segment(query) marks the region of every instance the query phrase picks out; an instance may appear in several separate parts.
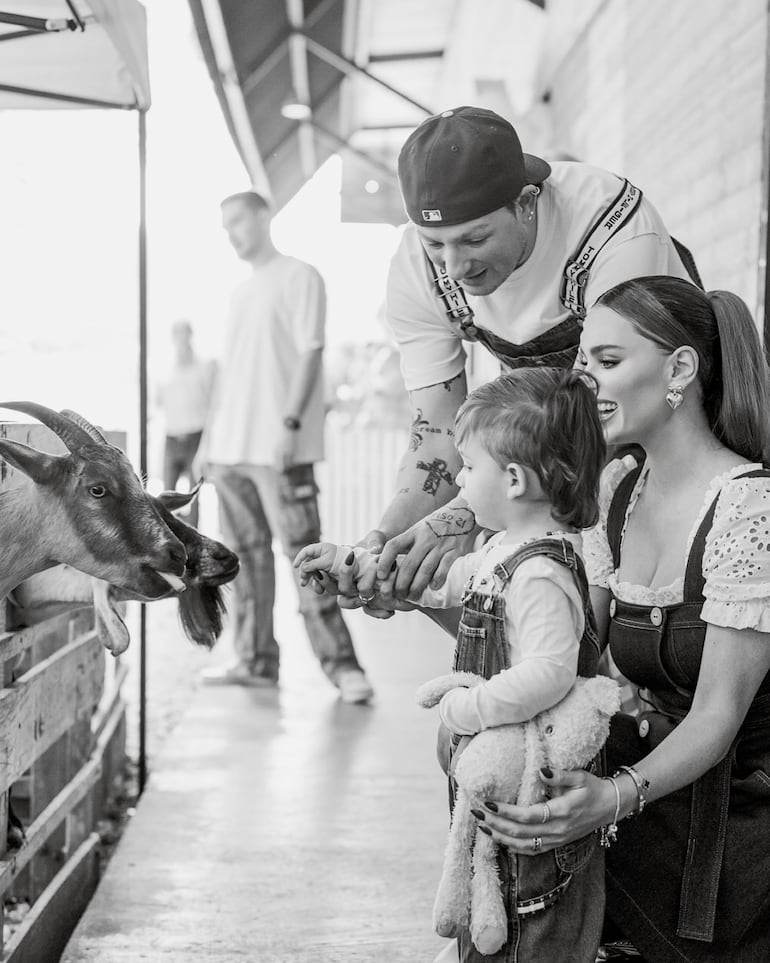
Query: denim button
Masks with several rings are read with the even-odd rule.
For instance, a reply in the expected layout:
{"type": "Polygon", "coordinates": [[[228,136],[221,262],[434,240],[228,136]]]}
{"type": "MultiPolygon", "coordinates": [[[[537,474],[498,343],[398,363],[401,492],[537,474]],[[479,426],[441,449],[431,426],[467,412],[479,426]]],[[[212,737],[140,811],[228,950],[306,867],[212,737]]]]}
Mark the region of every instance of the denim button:
{"type": "Polygon", "coordinates": [[[614,617],[616,610],[616,601],[614,598],[610,600],[609,611],[610,617],[614,617]]]}
{"type": "Polygon", "coordinates": [[[639,735],[641,738],[645,738],[648,735],[650,727],[649,720],[645,719],[640,721],[638,728],[639,735]]]}
{"type": "Polygon", "coordinates": [[[650,620],[653,625],[657,627],[661,625],[663,617],[660,607],[654,607],[650,613],[650,620]]]}

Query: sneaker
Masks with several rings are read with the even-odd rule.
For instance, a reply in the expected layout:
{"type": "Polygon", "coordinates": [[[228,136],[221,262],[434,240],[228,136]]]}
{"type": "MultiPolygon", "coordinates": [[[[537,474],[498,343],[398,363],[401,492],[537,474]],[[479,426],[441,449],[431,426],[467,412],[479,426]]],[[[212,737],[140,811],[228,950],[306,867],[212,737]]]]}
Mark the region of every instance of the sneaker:
{"type": "Polygon", "coordinates": [[[362,670],[353,669],[340,672],[336,679],[336,685],[339,690],[341,701],[351,704],[355,704],[368,702],[373,696],[374,692],[362,670]]]}
{"type": "Polygon", "coordinates": [[[274,677],[256,673],[247,665],[240,661],[233,663],[210,667],[203,670],[200,675],[201,683],[208,685],[236,685],[256,687],[276,687],[278,680],[274,677]]]}

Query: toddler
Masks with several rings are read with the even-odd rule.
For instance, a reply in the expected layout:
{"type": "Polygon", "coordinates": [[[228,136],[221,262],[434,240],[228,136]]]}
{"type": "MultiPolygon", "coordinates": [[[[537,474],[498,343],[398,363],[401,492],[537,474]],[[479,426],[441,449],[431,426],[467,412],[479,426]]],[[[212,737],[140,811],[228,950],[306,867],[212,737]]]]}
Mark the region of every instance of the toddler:
{"type": "MultiPolygon", "coordinates": [[[[479,550],[455,560],[441,589],[427,588],[416,604],[427,608],[463,606],[454,659],[454,670],[478,673],[488,681],[475,687],[454,689],[442,697],[438,710],[445,731],[443,767],[447,770],[461,738],[492,727],[525,721],[558,703],[569,691],[577,677],[596,674],[599,648],[581,555],[581,531],[598,521],[598,487],[607,452],[592,381],[579,371],[550,368],[521,368],[473,391],[457,413],[454,439],[463,464],[456,481],[478,524],[494,533],[479,550]]],[[[594,835],[558,851],[542,853],[545,824],[541,836],[533,836],[533,856],[520,857],[501,849],[500,874],[509,914],[509,939],[498,955],[481,957],[465,931],[458,936],[457,958],[466,963],[509,959],[512,945],[518,946],[517,960],[592,961],[600,942],[603,909],[603,862],[594,835]]],[[[302,549],[294,562],[305,580],[321,570],[335,577],[352,548],[319,542],[302,549]]],[[[368,551],[355,547],[355,577],[377,561],[368,551]]]]}

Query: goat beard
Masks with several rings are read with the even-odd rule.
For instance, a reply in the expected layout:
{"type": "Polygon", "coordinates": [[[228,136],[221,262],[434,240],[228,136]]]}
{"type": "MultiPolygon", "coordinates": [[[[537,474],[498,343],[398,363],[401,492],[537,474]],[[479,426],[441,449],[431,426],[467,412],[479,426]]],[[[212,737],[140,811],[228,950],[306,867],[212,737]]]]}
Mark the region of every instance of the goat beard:
{"type": "Polygon", "coordinates": [[[197,645],[211,649],[218,639],[222,631],[226,605],[223,589],[217,586],[201,586],[190,588],[178,597],[178,614],[185,635],[197,645]]]}
{"type": "MultiPolygon", "coordinates": [[[[219,586],[199,585],[190,587],[184,592],[175,596],[177,600],[180,623],[187,638],[197,645],[211,649],[222,633],[226,606],[223,588],[219,586]]],[[[131,597],[124,591],[97,580],[98,594],[94,593],[97,626],[106,648],[115,656],[122,654],[128,647],[130,639],[129,631],[117,609],[117,603],[131,597]]]]}

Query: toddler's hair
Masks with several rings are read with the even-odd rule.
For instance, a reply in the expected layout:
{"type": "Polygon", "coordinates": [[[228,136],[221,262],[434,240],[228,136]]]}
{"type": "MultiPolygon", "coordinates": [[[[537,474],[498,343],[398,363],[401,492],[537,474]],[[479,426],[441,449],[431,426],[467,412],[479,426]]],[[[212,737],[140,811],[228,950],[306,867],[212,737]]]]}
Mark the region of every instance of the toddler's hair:
{"type": "Polygon", "coordinates": [[[590,527],[599,520],[598,495],[600,475],[606,459],[606,445],[597,406],[595,381],[582,372],[570,368],[520,368],[474,390],[458,410],[455,423],[455,440],[458,445],[470,434],[475,434],[501,469],[513,462],[529,467],[536,475],[551,506],[555,521],[582,529],[590,527]]]}

